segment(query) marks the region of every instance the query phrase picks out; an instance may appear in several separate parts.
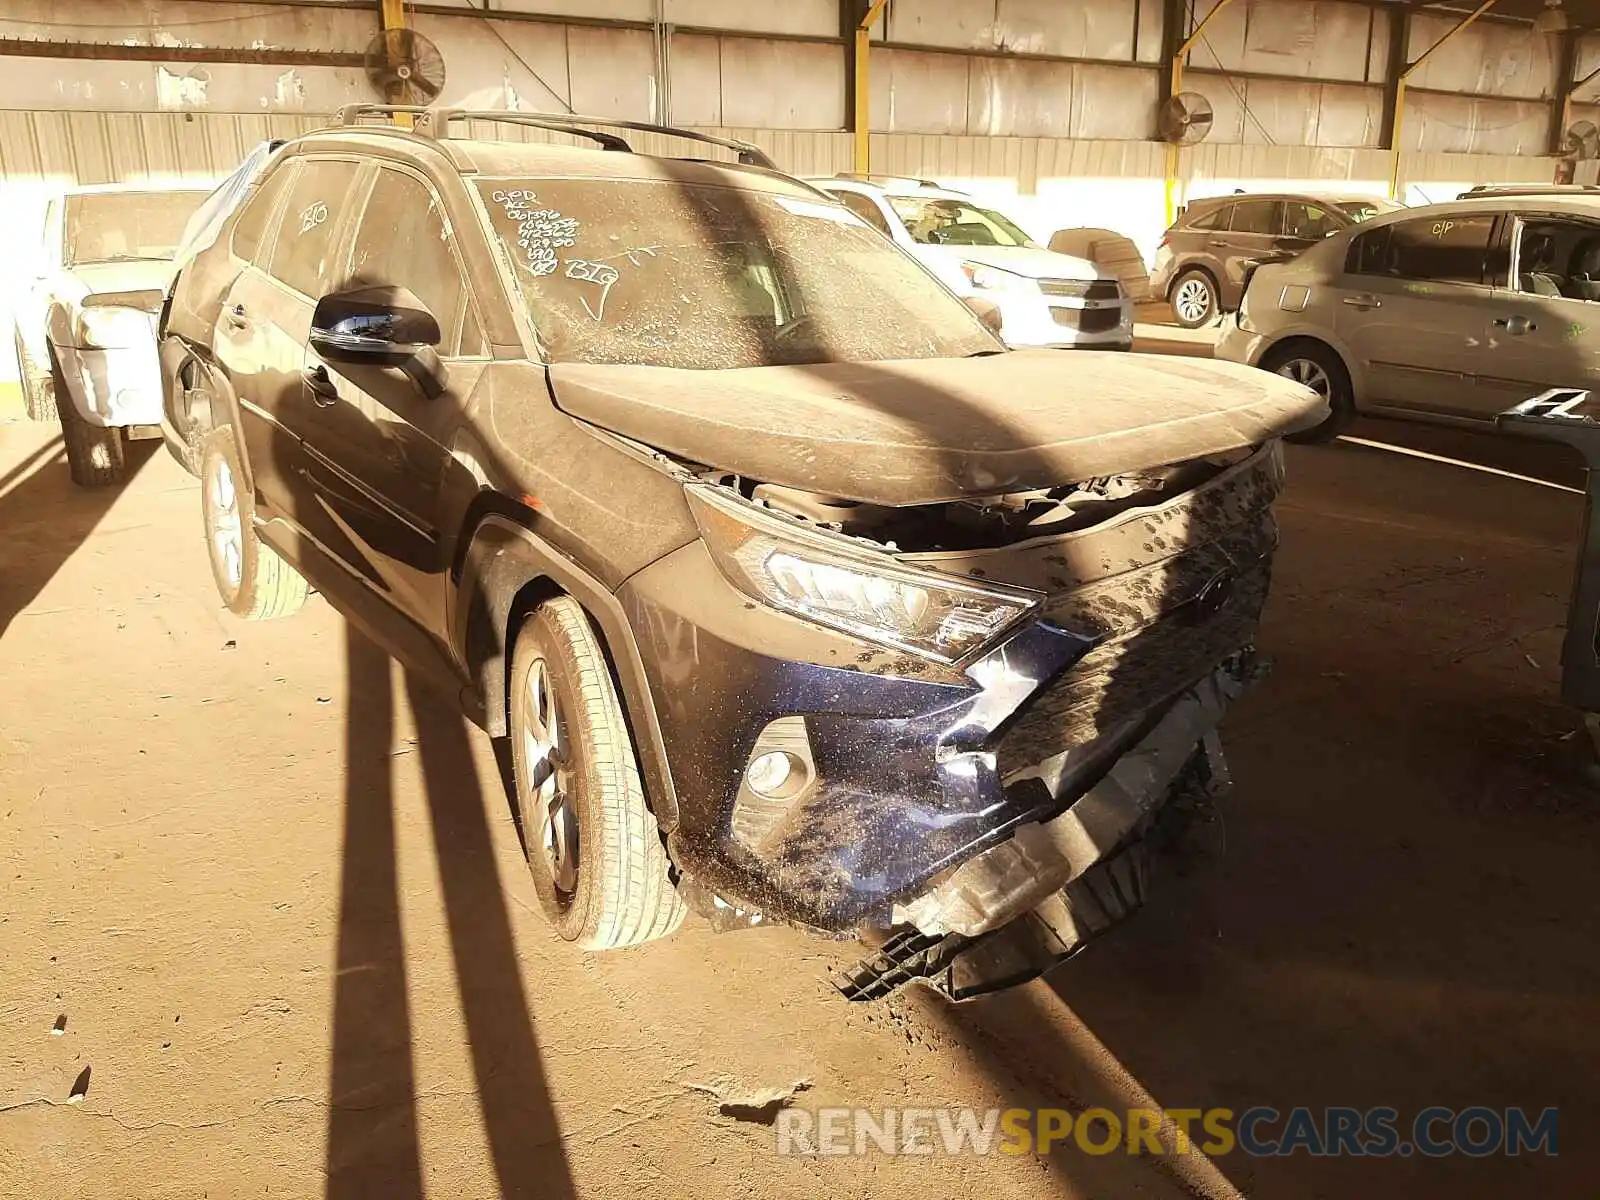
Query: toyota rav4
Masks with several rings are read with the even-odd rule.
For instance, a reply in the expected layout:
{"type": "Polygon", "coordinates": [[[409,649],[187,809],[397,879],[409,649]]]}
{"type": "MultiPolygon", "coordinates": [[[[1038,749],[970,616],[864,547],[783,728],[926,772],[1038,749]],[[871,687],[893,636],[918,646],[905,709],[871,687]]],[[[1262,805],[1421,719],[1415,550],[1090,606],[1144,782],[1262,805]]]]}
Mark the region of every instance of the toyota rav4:
{"type": "Polygon", "coordinates": [[[1140,902],[1151,832],[1181,799],[1201,800],[1223,783],[1216,722],[1256,669],[1250,645],[1268,587],[1282,434],[1320,421],[1322,402],[1294,382],[1232,364],[1006,349],[976,313],[849,209],[775,167],[755,146],[657,127],[738,162],[634,154],[614,122],[533,114],[470,114],[595,141],[597,147],[460,137],[463,112],[360,108],[282,148],[175,286],[162,327],[168,425],[182,457],[198,471],[210,564],[227,607],[244,618],[287,615],[315,589],[414,669],[444,684],[492,735],[507,736],[536,891],[561,936],[589,948],[624,947],[672,932],[690,909],[723,926],[775,921],[869,942],[874,952],[839,981],[848,996],[871,997],[918,977],[959,998],[1037,975],[1140,902]]]}

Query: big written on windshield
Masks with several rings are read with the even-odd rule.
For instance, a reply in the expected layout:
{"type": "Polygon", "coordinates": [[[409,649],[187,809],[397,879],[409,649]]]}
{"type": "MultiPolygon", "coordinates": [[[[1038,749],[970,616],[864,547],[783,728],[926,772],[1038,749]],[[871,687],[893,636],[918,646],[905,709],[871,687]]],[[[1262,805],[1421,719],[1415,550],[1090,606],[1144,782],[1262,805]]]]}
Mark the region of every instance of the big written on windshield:
{"type": "Polygon", "coordinates": [[[492,229],[549,361],[654,365],[697,369],[959,356],[992,350],[996,343],[967,308],[926,271],[840,204],[783,192],[653,180],[568,179],[481,180],[478,186],[492,229]]]}

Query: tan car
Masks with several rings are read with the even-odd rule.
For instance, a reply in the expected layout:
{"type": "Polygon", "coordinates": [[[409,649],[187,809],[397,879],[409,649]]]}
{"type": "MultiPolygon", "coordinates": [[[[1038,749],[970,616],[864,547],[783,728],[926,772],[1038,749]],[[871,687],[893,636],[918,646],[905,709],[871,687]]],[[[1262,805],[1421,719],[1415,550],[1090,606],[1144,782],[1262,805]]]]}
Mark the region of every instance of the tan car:
{"type": "Polygon", "coordinates": [[[1600,383],[1600,197],[1569,192],[1512,196],[1488,195],[1379,216],[1360,226],[1333,235],[1290,262],[1262,266],[1251,276],[1240,312],[1226,319],[1216,357],[1255,365],[1301,382],[1328,399],[1332,416],[1297,439],[1318,442],[1335,437],[1360,412],[1474,424],[1553,386],[1594,387],[1600,383]]]}

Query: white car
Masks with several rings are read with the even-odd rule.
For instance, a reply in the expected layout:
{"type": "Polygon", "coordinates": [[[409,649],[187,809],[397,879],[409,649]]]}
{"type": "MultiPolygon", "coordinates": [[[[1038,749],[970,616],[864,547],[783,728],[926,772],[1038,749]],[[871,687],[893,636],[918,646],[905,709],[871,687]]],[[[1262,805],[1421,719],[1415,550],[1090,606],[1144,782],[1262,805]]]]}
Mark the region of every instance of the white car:
{"type": "Polygon", "coordinates": [[[203,190],[141,186],[75,187],[48,204],[42,258],[33,286],[21,297],[16,316],[15,343],[27,412],[35,420],[60,419],[72,479],[82,487],[116,483],[123,476],[123,437],[160,437],[162,394],[155,335],[156,320],[174,269],[173,259],[187,220],[207,193],[203,190]]]}
{"type": "Polygon", "coordinates": [[[877,176],[845,175],[807,181],[834,197],[926,265],[960,297],[979,296],[999,305],[1002,337],[1009,346],[1129,350],[1133,340],[1134,304],[1115,277],[1087,260],[1051,251],[1036,244],[1016,223],[968,195],[922,180],[877,176]]]}

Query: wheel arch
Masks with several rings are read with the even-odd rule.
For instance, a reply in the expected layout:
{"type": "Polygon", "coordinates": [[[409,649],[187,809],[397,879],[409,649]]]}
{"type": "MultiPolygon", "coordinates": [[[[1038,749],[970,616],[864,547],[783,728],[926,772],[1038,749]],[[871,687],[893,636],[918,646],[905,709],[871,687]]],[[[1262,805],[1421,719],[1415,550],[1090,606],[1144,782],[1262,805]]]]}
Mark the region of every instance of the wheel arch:
{"type": "Polygon", "coordinates": [[[1357,374],[1352,369],[1350,357],[1331,341],[1314,333],[1301,331],[1290,331],[1276,338],[1263,348],[1257,360],[1257,365],[1263,367],[1270,357],[1301,345],[1318,347],[1332,355],[1344,371],[1346,379],[1350,386],[1353,400],[1359,397],[1360,393],[1357,374]]]}
{"type": "Polygon", "coordinates": [[[1180,282],[1190,273],[1199,273],[1207,278],[1213,290],[1214,303],[1220,306],[1221,298],[1220,283],[1215,272],[1204,261],[1192,260],[1178,265],[1168,285],[1166,299],[1170,303],[1180,282]]]}
{"type": "Polygon", "coordinates": [[[508,729],[507,710],[510,656],[521,623],[543,600],[560,595],[571,596],[585,610],[604,653],[641,770],[646,799],[663,831],[670,833],[678,823],[678,804],[650,686],[637,644],[620,601],[608,588],[516,519],[502,512],[488,511],[477,522],[461,559],[455,591],[457,600],[453,626],[462,661],[480,696],[485,727],[492,736],[504,736],[508,729]]]}

